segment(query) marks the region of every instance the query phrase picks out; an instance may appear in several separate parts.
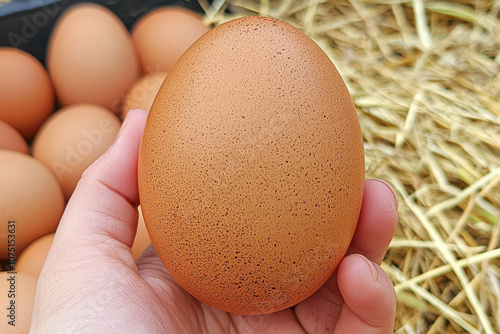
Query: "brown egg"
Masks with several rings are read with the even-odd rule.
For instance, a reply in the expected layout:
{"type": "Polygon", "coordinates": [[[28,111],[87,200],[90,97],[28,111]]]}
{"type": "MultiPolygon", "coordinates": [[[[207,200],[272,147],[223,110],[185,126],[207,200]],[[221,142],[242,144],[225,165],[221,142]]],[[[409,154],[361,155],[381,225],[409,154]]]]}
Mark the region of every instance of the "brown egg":
{"type": "Polygon", "coordinates": [[[138,80],[134,85],[125,98],[120,117],[123,120],[131,109],[141,109],[149,111],[158,92],[167,74],[167,73],[159,72],[161,73],[157,73],[149,74],[138,80]]]}
{"type": "Polygon", "coordinates": [[[132,37],[140,57],[144,73],[163,72],[169,72],[175,63],[180,57],[197,39],[210,30],[202,21],[202,16],[197,13],[182,8],[172,7],[165,7],[150,12],[138,20],[132,30],[132,37]]]}
{"type": "Polygon", "coordinates": [[[0,119],[11,125],[27,139],[31,139],[46,119],[52,113],[54,106],[54,91],[48,73],[42,65],[36,58],[25,52],[17,49],[9,48],[0,48],[0,119]]]}
{"type": "Polygon", "coordinates": [[[33,242],[22,252],[17,261],[15,265],[15,269],[16,271],[32,275],[38,277],[41,271],[48,253],[53,241],[55,235],[53,232],[38,239],[33,242]]]}
{"type": "Polygon", "coordinates": [[[151,243],[151,242],[144,220],[140,206],[139,206],[138,210],[139,214],[138,226],[136,234],[132,248],[131,247],[134,259],[137,259],[142,253],[151,243]]]}
{"type": "Polygon", "coordinates": [[[37,281],[35,276],[23,273],[7,272],[0,272],[0,303],[2,306],[0,309],[0,333],[27,334],[29,331],[37,281]]]}
{"type": "Polygon", "coordinates": [[[142,141],[138,169],[140,199],[146,225],[155,249],[168,270],[181,286],[202,302],[225,311],[244,314],[276,312],[296,304],[317,291],[333,273],[348,248],[355,230],[361,205],[364,179],[364,157],[361,130],[353,102],[340,75],[326,54],[307,36],[287,23],[269,18],[249,17],[228,22],[215,28],[200,39],[182,56],[165,80],[149,114],[142,141]]]}
{"type": "Polygon", "coordinates": [[[77,104],[62,109],[53,114],[39,131],[33,143],[33,156],[47,166],[57,177],[62,187],[66,201],[70,198],[84,171],[99,157],[104,153],[113,142],[120,128],[120,121],[112,112],[98,105],[86,104],[77,104]]]}
{"type": "Polygon", "coordinates": [[[29,149],[27,144],[25,140],[18,131],[8,124],[1,120],[0,121],[0,149],[16,151],[22,153],[29,154],[29,149]]]}
{"type": "Polygon", "coordinates": [[[64,209],[64,199],[61,187],[54,174],[41,163],[32,157],[18,152],[4,150],[0,150],[0,220],[4,229],[0,235],[0,260],[14,260],[13,255],[15,249],[16,257],[33,241],[56,230],[64,209]]]}
{"type": "Polygon", "coordinates": [[[64,106],[81,103],[92,103],[102,106],[115,112],[119,112],[123,98],[139,75],[139,61],[130,36],[124,25],[117,16],[104,7],[96,4],[81,4],[71,8],[63,14],[57,23],[50,38],[47,57],[48,68],[53,81],[60,104],[64,106]]]}

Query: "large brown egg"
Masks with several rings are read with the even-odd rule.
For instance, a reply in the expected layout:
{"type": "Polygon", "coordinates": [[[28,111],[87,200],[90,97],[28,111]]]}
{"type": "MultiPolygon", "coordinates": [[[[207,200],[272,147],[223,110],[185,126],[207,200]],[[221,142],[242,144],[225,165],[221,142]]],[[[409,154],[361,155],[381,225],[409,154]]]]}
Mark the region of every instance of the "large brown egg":
{"type": "Polygon", "coordinates": [[[356,226],[362,200],[364,177],[364,157],[361,131],[355,108],[343,80],[326,54],[307,36],[287,23],[269,18],[251,17],[235,20],[219,26],[199,39],[177,62],[160,89],[148,117],[139,158],[139,188],[144,219],[153,244],[167,269],[182,287],[202,302],[225,311],[244,314],[276,312],[296,304],[313,294],[332,274],[348,248],[356,226]]]}

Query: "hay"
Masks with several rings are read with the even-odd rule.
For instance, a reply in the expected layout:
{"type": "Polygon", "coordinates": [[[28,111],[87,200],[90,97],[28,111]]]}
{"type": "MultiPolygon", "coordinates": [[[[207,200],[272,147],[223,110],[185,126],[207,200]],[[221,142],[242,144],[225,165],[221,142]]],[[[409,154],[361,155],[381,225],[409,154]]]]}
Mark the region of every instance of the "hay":
{"type": "Polygon", "coordinates": [[[206,22],[217,25],[236,17],[248,15],[265,15],[282,19],[301,29],[317,42],[334,62],[345,80],[357,108],[364,136],[367,178],[384,178],[394,185],[399,197],[400,224],[382,266],[394,283],[398,301],[395,333],[492,333],[500,332],[500,228],[500,5],[497,1],[470,0],[453,1],[392,0],[368,1],[284,0],[280,1],[214,0],[211,6],[204,0],[199,0],[206,12],[206,22]]]}

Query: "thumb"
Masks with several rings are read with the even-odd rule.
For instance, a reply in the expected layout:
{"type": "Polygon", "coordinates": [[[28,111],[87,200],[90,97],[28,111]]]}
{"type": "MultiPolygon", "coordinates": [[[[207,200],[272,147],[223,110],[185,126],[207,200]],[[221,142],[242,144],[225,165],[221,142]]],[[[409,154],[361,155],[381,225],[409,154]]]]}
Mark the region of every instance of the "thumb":
{"type": "Polygon", "coordinates": [[[85,171],[70,200],[59,225],[54,242],[65,241],[78,244],[80,253],[83,247],[93,247],[96,243],[105,242],[112,238],[130,247],[133,242],[137,226],[137,211],[136,207],[139,203],[137,184],[137,163],[141,139],[147,116],[147,111],[137,109],[129,112],[114,142],[106,152],[85,171]]]}
{"type": "Polygon", "coordinates": [[[351,333],[384,334],[393,333],[393,328],[396,310],[396,302],[394,289],[391,282],[382,269],[378,265],[359,254],[355,254],[344,258],[338,268],[338,285],[345,303],[343,307],[335,329],[335,333],[351,333]]]}
{"type": "MultiPolygon", "coordinates": [[[[32,318],[32,331],[47,333],[58,332],[57,328],[66,332],[75,332],[76,328],[84,329],[95,321],[97,315],[112,318],[107,312],[113,311],[113,307],[107,308],[103,307],[112,300],[116,302],[127,296],[121,294],[124,290],[130,290],[130,284],[126,287],[123,274],[129,274],[133,270],[137,271],[130,247],[133,241],[137,224],[137,208],[138,201],[137,178],[137,163],[141,137],[148,113],[140,109],[129,112],[115,141],[106,152],[87,169],[78,184],[68,204],[61,220],[38,281],[32,318]]],[[[121,301],[122,305],[131,301],[121,301]]]]}

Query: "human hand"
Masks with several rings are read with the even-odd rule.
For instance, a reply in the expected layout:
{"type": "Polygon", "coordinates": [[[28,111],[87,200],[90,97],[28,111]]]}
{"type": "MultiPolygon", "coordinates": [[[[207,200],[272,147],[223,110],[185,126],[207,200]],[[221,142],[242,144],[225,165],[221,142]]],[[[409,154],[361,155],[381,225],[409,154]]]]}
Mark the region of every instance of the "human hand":
{"type": "Polygon", "coordinates": [[[373,334],[392,333],[395,315],[395,296],[392,284],[379,266],[394,232],[397,222],[397,203],[391,187],[379,180],[366,180],[362,209],[357,228],[347,254],[334,274],[325,285],[312,296],[294,307],[276,313],[263,315],[240,315],[227,313],[198,302],[179,286],[169,274],[151,245],[135,262],[131,250],[137,226],[137,207],[139,200],[137,185],[137,163],[140,141],[147,115],[146,111],[134,110],[129,113],[115,142],[84,174],[68,204],[39,278],[32,317],[31,333],[242,333],[368,333],[373,334]]]}

